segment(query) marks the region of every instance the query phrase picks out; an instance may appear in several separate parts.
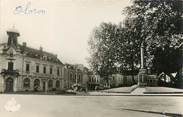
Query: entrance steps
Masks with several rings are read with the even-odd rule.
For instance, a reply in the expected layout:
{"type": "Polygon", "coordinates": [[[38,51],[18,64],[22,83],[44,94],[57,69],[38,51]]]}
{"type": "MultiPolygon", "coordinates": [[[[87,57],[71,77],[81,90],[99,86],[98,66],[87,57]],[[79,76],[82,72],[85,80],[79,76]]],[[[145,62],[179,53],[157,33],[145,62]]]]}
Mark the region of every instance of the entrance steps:
{"type": "Polygon", "coordinates": [[[132,90],[131,94],[136,95],[145,94],[143,93],[147,90],[143,87],[140,87],[136,88],[133,92],[132,90]]]}

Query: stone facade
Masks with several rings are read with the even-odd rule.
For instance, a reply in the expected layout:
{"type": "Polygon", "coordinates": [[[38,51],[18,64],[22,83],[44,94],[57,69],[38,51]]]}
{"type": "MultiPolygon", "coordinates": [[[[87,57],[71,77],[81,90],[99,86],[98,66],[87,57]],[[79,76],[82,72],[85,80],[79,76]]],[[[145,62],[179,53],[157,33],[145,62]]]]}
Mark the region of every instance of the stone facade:
{"type": "Polygon", "coordinates": [[[86,69],[83,65],[79,65],[65,64],[65,66],[67,69],[68,83],[68,88],[73,88],[73,86],[78,85],[83,87],[87,87],[87,83],[88,77],[86,73],[86,72],[85,68],[86,69]]]}
{"type": "Polygon", "coordinates": [[[88,71],[88,84],[87,82],[88,86],[88,90],[96,90],[102,88],[100,86],[102,85],[101,81],[102,83],[101,78],[99,75],[92,74],[94,73],[90,71],[89,73],[88,71]]]}
{"type": "Polygon", "coordinates": [[[25,42],[21,46],[18,42],[18,36],[20,35],[18,31],[13,30],[9,30],[8,32],[7,30],[8,37],[8,41],[9,42],[0,44],[0,68],[1,72],[0,77],[0,92],[6,92],[27,91],[43,91],[60,90],[64,89],[68,87],[68,83],[67,76],[66,77],[67,70],[64,66],[64,65],[57,57],[57,55],[43,51],[43,49],[42,48],[38,49],[34,49],[29,47],[28,48],[25,42]]]}

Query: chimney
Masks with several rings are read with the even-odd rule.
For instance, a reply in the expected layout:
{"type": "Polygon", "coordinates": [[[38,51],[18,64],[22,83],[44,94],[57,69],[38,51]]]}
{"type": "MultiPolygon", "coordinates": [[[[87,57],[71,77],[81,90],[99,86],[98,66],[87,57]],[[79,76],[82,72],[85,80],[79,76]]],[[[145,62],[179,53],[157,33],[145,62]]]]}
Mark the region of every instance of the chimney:
{"type": "Polygon", "coordinates": [[[13,29],[9,29],[7,32],[8,38],[8,46],[13,46],[11,45],[17,46],[18,44],[18,39],[17,39],[19,35],[20,37],[20,34],[18,30],[16,30],[13,26],[13,29]]]}
{"type": "Polygon", "coordinates": [[[40,47],[40,51],[43,51],[43,47],[40,47]]]}
{"type": "Polygon", "coordinates": [[[28,45],[26,44],[28,43],[24,42],[22,43],[23,47],[26,47],[28,45]]]}

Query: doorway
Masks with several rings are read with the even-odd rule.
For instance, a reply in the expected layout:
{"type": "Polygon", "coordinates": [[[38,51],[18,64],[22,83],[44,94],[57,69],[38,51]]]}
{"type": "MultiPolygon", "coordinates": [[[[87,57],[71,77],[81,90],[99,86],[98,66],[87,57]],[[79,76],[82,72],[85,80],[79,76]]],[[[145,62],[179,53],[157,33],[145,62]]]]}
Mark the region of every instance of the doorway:
{"type": "Polygon", "coordinates": [[[13,79],[9,77],[10,78],[6,79],[6,87],[5,92],[13,92],[13,79]]]}
{"type": "Polygon", "coordinates": [[[43,91],[47,90],[46,89],[46,83],[47,82],[43,81],[43,91]]]}

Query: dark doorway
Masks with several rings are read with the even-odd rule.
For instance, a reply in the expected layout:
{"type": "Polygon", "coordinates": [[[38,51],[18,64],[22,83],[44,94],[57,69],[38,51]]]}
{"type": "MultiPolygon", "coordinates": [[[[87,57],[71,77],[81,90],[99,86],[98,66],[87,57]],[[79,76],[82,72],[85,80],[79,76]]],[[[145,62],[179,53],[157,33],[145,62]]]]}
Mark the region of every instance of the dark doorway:
{"type": "Polygon", "coordinates": [[[13,79],[12,78],[8,78],[6,81],[6,87],[5,91],[8,92],[13,92],[13,79]]]}
{"type": "Polygon", "coordinates": [[[60,81],[56,81],[56,88],[60,88],[60,81]]]}
{"type": "Polygon", "coordinates": [[[43,91],[47,90],[46,89],[46,83],[47,82],[43,81],[43,91]]]}

